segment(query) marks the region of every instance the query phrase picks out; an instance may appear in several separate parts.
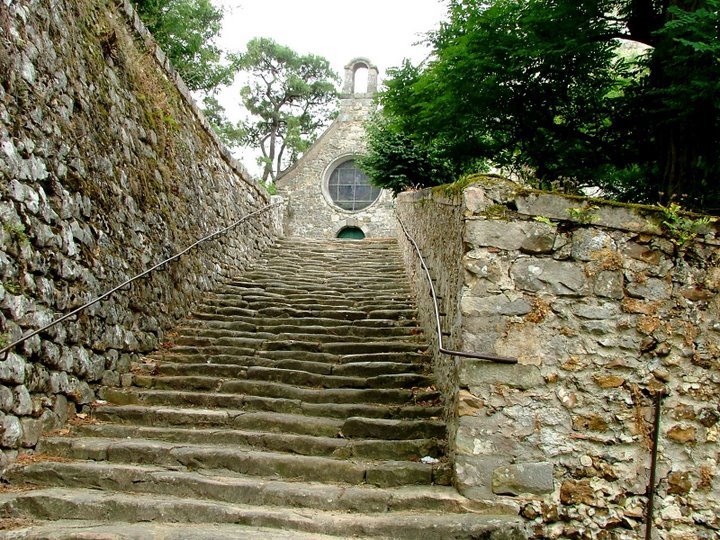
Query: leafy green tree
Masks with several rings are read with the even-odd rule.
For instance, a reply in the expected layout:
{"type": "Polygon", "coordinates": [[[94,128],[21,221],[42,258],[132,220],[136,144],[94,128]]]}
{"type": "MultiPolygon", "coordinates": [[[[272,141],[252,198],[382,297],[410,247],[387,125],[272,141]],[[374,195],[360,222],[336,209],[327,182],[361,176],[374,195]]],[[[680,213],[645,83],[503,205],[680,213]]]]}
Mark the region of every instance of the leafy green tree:
{"type": "Polygon", "coordinates": [[[396,194],[410,188],[433,185],[452,182],[462,171],[453,161],[444,157],[439,138],[426,143],[415,139],[405,134],[396,120],[388,115],[377,114],[366,125],[366,143],[372,150],[357,160],[362,169],[370,173],[369,177],[373,184],[391,190],[396,194]]]}
{"type": "Polygon", "coordinates": [[[263,167],[262,182],[273,182],[277,175],[294,162],[314,141],[322,127],[326,126],[334,114],[337,96],[336,85],[339,80],[326,59],[316,55],[302,55],[267,38],[255,38],[248,43],[246,52],[239,56],[238,67],[250,75],[250,82],[241,89],[241,100],[251,117],[239,124],[243,132],[242,145],[258,148],[263,152],[259,162],[263,167]]]}
{"type": "MultiPolygon", "coordinates": [[[[686,206],[717,208],[720,198],[717,184],[719,156],[713,149],[720,143],[718,107],[720,103],[718,37],[720,0],[450,0],[448,19],[429,39],[435,54],[426,66],[405,65],[393,73],[381,98],[384,120],[371,128],[385,136],[401,136],[412,142],[412,148],[433,149],[433,158],[452,162],[450,169],[471,172],[483,159],[520,173],[531,172],[543,188],[560,184],[574,189],[596,184],[615,197],[650,202],[686,195],[686,206]],[[622,38],[647,44],[648,52],[635,62],[617,53],[622,38]]],[[[379,183],[396,163],[382,160],[381,136],[369,136],[368,174],[379,183]]]]}
{"type": "Polygon", "coordinates": [[[237,147],[241,145],[244,133],[242,129],[228,120],[225,109],[215,96],[209,95],[203,98],[203,113],[208,121],[213,127],[220,140],[229,148],[237,147]]]}
{"type": "Polygon", "coordinates": [[[223,13],[208,0],[134,0],[137,11],[144,23],[152,33],[190,90],[212,91],[220,85],[231,83],[234,72],[233,57],[228,57],[214,44],[214,40],[221,30],[223,13]]]}
{"type": "Polygon", "coordinates": [[[643,172],[632,185],[623,186],[633,198],[653,201],[646,195],[660,192],[662,196],[655,198],[666,202],[674,198],[695,209],[720,212],[720,155],[717,150],[720,140],[720,0],[673,0],[644,14],[636,4],[628,13],[628,19],[636,24],[630,27],[633,36],[650,46],[649,53],[641,60],[642,76],[636,77],[628,89],[625,113],[618,121],[619,128],[631,139],[637,158],[635,162],[643,172]]]}

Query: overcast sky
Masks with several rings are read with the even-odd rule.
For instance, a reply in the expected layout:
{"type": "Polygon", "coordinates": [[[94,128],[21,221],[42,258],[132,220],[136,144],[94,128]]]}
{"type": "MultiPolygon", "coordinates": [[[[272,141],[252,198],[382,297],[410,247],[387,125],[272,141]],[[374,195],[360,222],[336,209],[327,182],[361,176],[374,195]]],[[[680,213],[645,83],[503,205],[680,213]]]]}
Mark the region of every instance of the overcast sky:
{"type": "Polygon", "coordinates": [[[311,53],[326,57],[339,74],[349,60],[361,56],[369,58],[383,72],[386,68],[400,64],[405,56],[419,61],[428,54],[423,47],[413,45],[426,32],[436,27],[446,12],[443,0],[213,0],[216,4],[225,8],[224,30],[219,43],[226,50],[244,50],[245,45],[252,37],[268,37],[303,54],[311,53]]]}
{"type": "MultiPolygon", "coordinates": [[[[381,78],[387,68],[400,65],[404,57],[419,62],[427,56],[427,49],[420,45],[412,45],[422,39],[424,33],[436,28],[446,13],[444,0],[212,0],[215,4],[225,9],[224,28],[217,45],[228,51],[243,51],[247,42],[254,37],[268,37],[303,54],[314,54],[326,57],[336,72],[343,78],[345,65],[355,57],[366,57],[378,66],[381,78]]],[[[221,92],[220,99],[231,120],[237,120],[240,112],[237,106],[237,87],[221,92]]],[[[252,160],[241,159],[250,172],[256,172],[252,160]]]]}

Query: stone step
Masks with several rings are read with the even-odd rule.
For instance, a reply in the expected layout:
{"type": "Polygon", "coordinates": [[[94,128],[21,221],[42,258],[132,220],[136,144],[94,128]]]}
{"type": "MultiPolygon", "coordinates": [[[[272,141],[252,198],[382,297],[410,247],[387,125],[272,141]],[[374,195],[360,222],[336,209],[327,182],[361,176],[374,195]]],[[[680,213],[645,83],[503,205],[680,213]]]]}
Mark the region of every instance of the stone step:
{"type": "MultiPolygon", "coordinates": [[[[227,394],[259,396],[300,400],[307,403],[370,403],[394,405],[402,405],[439,399],[439,392],[384,386],[370,387],[366,385],[359,388],[355,386],[344,387],[340,386],[310,387],[309,381],[316,374],[253,367],[248,369],[248,375],[257,374],[258,378],[238,379],[227,379],[214,377],[186,376],[181,377],[134,375],[133,382],[136,387],[145,389],[166,390],[187,390],[204,391],[227,395],[227,394]],[[272,379],[283,377],[293,380],[276,382],[272,379]],[[297,386],[302,379],[306,385],[302,387],[297,386]]],[[[357,378],[326,376],[328,386],[334,382],[338,385],[343,381],[348,385],[363,385],[363,379],[357,378]]],[[[404,375],[388,375],[387,378],[382,377],[374,378],[381,383],[391,382],[396,378],[402,378],[404,375]]],[[[424,381],[427,377],[410,375],[424,381]]]]}
{"type": "Polygon", "coordinates": [[[416,315],[416,311],[409,302],[366,302],[361,304],[355,301],[340,301],[301,299],[292,300],[287,298],[277,299],[257,297],[223,295],[204,299],[203,305],[214,307],[231,307],[255,310],[259,312],[272,308],[279,309],[292,309],[300,311],[310,311],[321,317],[324,313],[345,312],[356,312],[360,314],[383,312],[394,314],[394,319],[416,315]]]}
{"type": "Polygon", "coordinates": [[[324,362],[334,364],[346,364],[360,362],[372,362],[376,361],[381,362],[385,361],[389,362],[422,365],[429,365],[430,360],[430,356],[424,353],[412,352],[385,352],[350,354],[335,354],[324,352],[307,351],[297,350],[271,350],[269,351],[257,351],[257,356],[264,358],[278,360],[284,360],[288,359],[305,361],[324,362]]]}
{"type": "Polygon", "coordinates": [[[307,287],[313,287],[341,296],[346,294],[363,292],[366,298],[373,298],[372,293],[387,294],[399,294],[410,295],[411,291],[408,286],[405,277],[396,281],[378,281],[378,275],[373,274],[366,276],[365,279],[357,279],[356,273],[350,272],[346,275],[328,274],[308,272],[301,268],[292,268],[290,269],[279,269],[272,271],[250,271],[244,275],[244,279],[250,279],[260,283],[265,281],[280,282],[293,289],[303,289],[307,287]]]}
{"type": "Polygon", "coordinates": [[[273,280],[266,280],[256,279],[252,281],[236,280],[227,282],[216,289],[217,295],[230,294],[240,295],[249,294],[263,294],[276,295],[286,298],[295,298],[301,296],[312,298],[335,300],[339,298],[357,302],[379,301],[391,303],[396,302],[404,303],[409,302],[413,304],[413,296],[402,287],[401,291],[386,290],[369,298],[366,293],[357,291],[353,289],[339,296],[338,291],[329,291],[324,287],[315,283],[307,283],[299,287],[292,287],[273,280]]]}
{"type": "Polygon", "coordinates": [[[242,307],[243,303],[250,305],[259,303],[270,305],[277,304],[300,305],[342,308],[362,307],[371,310],[375,306],[382,306],[388,308],[398,307],[407,309],[413,307],[413,301],[409,298],[381,298],[375,297],[369,298],[365,295],[351,298],[331,293],[322,293],[318,291],[304,291],[296,290],[292,293],[289,288],[281,292],[272,292],[268,290],[260,289],[244,290],[240,288],[234,289],[227,288],[222,291],[217,291],[211,298],[216,301],[223,302],[228,302],[242,307]]]}
{"type": "Polygon", "coordinates": [[[48,488],[43,490],[0,496],[0,509],[6,515],[13,517],[31,516],[39,519],[126,522],[130,516],[134,522],[153,523],[187,523],[248,525],[317,534],[329,534],[346,538],[356,536],[408,539],[447,539],[494,538],[506,540],[518,540],[527,538],[527,533],[517,518],[467,513],[451,514],[440,512],[394,512],[370,514],[354,514],[280,507],[266,507],[182,498],[163,495],[126,494],[118,492],[83,489],[48,488]],[[503,536],[495,535],[500,530],[503,536]]]}
{"type": "MultiPolygon", "coordinates": [[[[218,525],[207,523],[194,524],[158,523],[140,523],[87,521],[59,519],[55,521],[21,520],[18,529],[5,530],[1,538],[8,540],[77,540],[81,539],[106,540],[280,540],[287,540],[288,535],[287,531],[261,527],[232,524],[228,525],[218,525]]],[[[293,540],[333,540],[341,537],[293,531],[292,536],[293,540]]]]}
{"type": "Polygon", "coordinates": [[[196,335],[202,337],[220,337],[229,336],[248,337],[252,334],[267,339],[277,335],[323,335],[367,338],[394,337],[408,339],[418,339],[423,334],[419,329],[413,326],[397,326],[393,325],[379,326],[345,325],[341,324],[323,325],[317,323],[304,325],[291,320],[287,325],[279,321],[274,324],[255,324],[210,320],[194,320],[177,327],[176,332],[181,335],[196,335]]]}
{"type": "Polygon", "coordinates": [[[426,387],[431,386],[433,381],[429,376],[420,374],[386,374],[369,377],[359,377],[336,375],[321,375],[305,371],[254,366],[249,368],[246,373],[246,378],[250,380],[261,380],[307,387],[322,388],[388,389],[399,388],[426,387]]]}
{"type": "Polygon", "coordinates": [[[447,486],[399,486],[389,489],[366,485],[356,486],[322,484],[318,482],[289,482],[242,475],[208,475],[193,471],[170,470],[149,465],[133,465],[86,461],[66,462],[35,462],[21,467],[13,466],[6,473],[6,478],[17,483],[25,482],[42,486],[66,486],[73,488],[101,489],[131,493],[185,496],[192,494],[201,499],[240,504],[255,504],[261,501],[264,505],[354,513],[377,513],[415,511],[424,511],[460,514],[465,512],[503,514],[511,515],[516,513],[513,507],[501,504],[470,500],[458,494],[454,488],[447,486]]]}
{"type": "Polygon", "coordinates": [[[181,407],[213,408],[252,411],[261,411],[344,419],[359,416],[370,418],[404,419],[439,418],[443,411],[442,407],[428,400],[421,405],[395,405],[391,406],[368,403],[312,403],[294,399],[184,391],[152,390],[142,390],[134,388],[121,389],[104,387],[99,390],[99,394],[102,399],[120,405],[135,405],[181,407]]]}
{"type": "MultiPolygon", "coordinates": [[[[343,459],[418,461],[425,457],[441,458],[444,454],[444,449],[438,439],[404,439],[398,435],[396,440],[341,438],[337,435],[329,437],[314,435],[300,435],[262,431],[207,428],[186,428],[158,426],[145,426],[101,423],[77,426],[74,430],[74,436],[122,439],[142,439],[196,445],[205,444],[209,441],[225,445],[308,456],[320,456],[343,459]]],[[[253,426],[257,429],[265,429],[264,426],[253,426]]],[[[437,431],[444,434],[444,428],[437,431]]],[[[397,435],[388,433],[392,438],[397,435]]]]}
{"type": "Polygon", "coordinates": [[[192,363],[206,362],[209,360],[222,359],[223,363],[244,365],[252,362],[252,358],[264,359],[268,361],[276,361],[289,360],[330,364],[349,364],[361,362],[386,362],[425,366],[429,363],[430,357],[423,353],[413,352],[396,352],[388,353],[384,352],[351,354],[336,354],[311,350],[263,350],[257,351],[249,347],[211,346],[200,347],[192,346],[176,346],[169,350],[151,354],[149,360],[168,358],[177,363],[183,362],[183,358],[192,363]]]}
{"type": "MultiPolygon", "coordinates": [[[[154,407],[127,405],[123,406],[111,405],[102,405],[93,409],[93,419],[100,422],[142,427],[170,426],[171,427],[203,429],[222,435],[219,429],[267,434],[281,434],[304,435],[334,439],[371,439],[390,441],[430,439],[443,439],[446,435],[446,427],[443,421],[428,418],[420,419],[390,419],[359,417],[348,417],[344,419],[264,412],[252,413],[236,410],[198,409],[175,407],[154,407]]],[[[325,445],[339,448],[352,444],[346,440],[333,443],[325,441],[325,445]]]]}
{"type": "Polygon", "coordinates": [[[372,341],[393,342],[414,343],[416,347],[427,347],[424,337],[416,333],[408,332],[407,329],[399,328],[384,335],[377,329],[371,329],[367,332],[361,331],[356,335],[339,332],[324,331],[307,332],[302,328],[294,328],[292,332],[284,332],[274,329],[275,333],[255,331],[234,331],[223,329],[198,328],[189,330],[177,329],[179,336],[174,340],[174,344],[195,346],[220,345],[252,347],[260,348],[267,342],[292,342],[301,341],[315,343],[334,343],[341,342],[354,343],[372,341]]]}
{"type": "Polygon", "coordinates": [[[336,438],[343,428],[344,419],[339,418],[267,412],[251,412],[229,409],[210,409],[133,405],[104,405],[93,408],[93,419],[98,421],[141,426],[164,426],[204,428],[238,430],[256,430],[260,426],[264,432],[303,435],[336,438]]]}
{"type": "Polygon", "coordinates": [[[197,313],[190,321],[194,321],[200,324],[215,323],[225,324],[230,323],[246,323],[251,324],[253,328],[262,331],[274,331],[270,328],[282,325],[291,325],[296,327],[311,326],[321,326],[327,328],[343,326],[350,326],[354,328],[384,328],[409,327],[417,331],[417,325],[415,321],[404,319],[400,320],[378,319],[363,319],[355,321],[347,321],[340,319],[336,319],[316,317],[268,317],[246,316],[226,316],[221,314],[197,313]]]}
{"type": "Polygon", "coordinates": [[[380,487],[390,487],[404,485],[429,485],[433,483],[449,483],[449,469],[446,463],[429,464],[411,461],[348,459],[293,454],[236,447],[232,445],[179,443],[148,439],[119,439],[92,437],[47,437],[39,443],[38,452],[66,459],[101,461],[116,463],[141,464],[168,467],[185,467],[190,470],[229,471],[233,473],[276,479],[338,483],[354,485],[368,484],[380,487]]]}
{"type": "Polygon", "coordinates": [[[376,362],[365,362],[336,365],[316,362],[289,360],[272,360],[260,357],[224,357],[220,356],[206,357],[199,355],[178,356],[170,355],[152,357],[155,363],[138,366],[137,370],[142,373],[143,368],[147,369],[146,374],[165,376],[201,376],[246,378],[247,369],[253,366],[305,372],[318,375],[333,375],[345,377],[361,377],[372,378],[386,375],[413,374],[420,374],[424,372],[424,366],[404,363],[376,362]]]}

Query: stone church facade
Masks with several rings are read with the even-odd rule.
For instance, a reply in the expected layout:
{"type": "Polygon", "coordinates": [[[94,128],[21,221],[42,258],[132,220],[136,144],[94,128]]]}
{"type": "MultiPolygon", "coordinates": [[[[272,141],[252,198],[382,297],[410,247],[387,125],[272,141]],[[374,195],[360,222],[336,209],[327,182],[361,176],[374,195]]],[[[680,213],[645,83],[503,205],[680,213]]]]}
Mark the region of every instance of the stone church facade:
{"type": "Polygon", "coordinates": [[[309,149],[301,159],[276,180],[277,192],[286,200],[285,231],[286,235],[313,238],[373,238],[394,236],[396,227],[393,212],[394,203],[391,192],[371,186],[367,178],[354,161],[365,152],[364,124],[374,109],[373,96],[377,92],[378,70],[367,58],[355,58],[345,68],[345,80],[340,99],[340,110],[337,118],[309,149]],[[361,76],[367,72],[367,83],[365,87],[361,76]]]}

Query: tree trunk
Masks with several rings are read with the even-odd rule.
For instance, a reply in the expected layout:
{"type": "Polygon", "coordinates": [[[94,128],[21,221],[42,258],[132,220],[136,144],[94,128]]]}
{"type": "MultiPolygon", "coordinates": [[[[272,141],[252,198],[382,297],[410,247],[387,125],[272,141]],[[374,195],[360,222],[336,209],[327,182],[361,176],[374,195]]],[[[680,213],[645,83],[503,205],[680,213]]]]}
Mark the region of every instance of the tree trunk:
{"type": "Polygon", "coordinates": [[[262,180],[263,183],[267,183],[269,178],[274,181],[275,177],[273,173],[276,148],[277,128],[274,126],[270,135],[270,140],[268,152],[268,158],[264,165],[262,180]]]}

